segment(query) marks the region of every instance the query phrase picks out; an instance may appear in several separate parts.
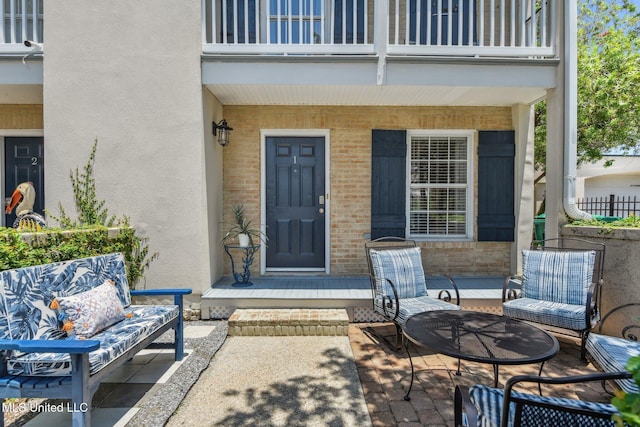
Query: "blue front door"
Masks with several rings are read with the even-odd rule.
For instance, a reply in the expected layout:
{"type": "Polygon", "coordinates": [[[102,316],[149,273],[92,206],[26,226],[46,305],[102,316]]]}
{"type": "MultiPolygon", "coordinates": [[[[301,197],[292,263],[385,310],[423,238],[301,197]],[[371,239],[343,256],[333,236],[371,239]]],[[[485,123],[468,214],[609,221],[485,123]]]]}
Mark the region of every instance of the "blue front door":
{"type": "Polygon", "coordinates": [[[290,269],[325,270],[325,141],[323,137],[266,137],[266,217],[268,244],[266,252],[266,269],[290,269]]]}
{"type": "MultiPolygon", "coordinates": [[[[44,156],[43,137],[5,137],[5,186],[4,191],[5,197],[10,197],[18,185],[23,182],[31,182],[34,187],[36,195],[33,211],[44,216],[44,156]]],[[[12,213],[5,216],[5,225],[11,227],[16,217],[15,210],[12,213]]]]}

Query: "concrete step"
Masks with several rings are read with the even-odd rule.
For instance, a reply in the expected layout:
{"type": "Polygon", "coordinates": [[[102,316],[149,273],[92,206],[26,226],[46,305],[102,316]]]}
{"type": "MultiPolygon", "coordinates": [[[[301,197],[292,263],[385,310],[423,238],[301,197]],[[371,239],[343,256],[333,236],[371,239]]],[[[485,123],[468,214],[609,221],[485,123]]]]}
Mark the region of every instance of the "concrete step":
{"type": "Polygon", "coordinates": [[[349,318],[346,309],[306,309],[236,309],[228,319],[228,335],[233,336],[348,336],[349,318]]]}

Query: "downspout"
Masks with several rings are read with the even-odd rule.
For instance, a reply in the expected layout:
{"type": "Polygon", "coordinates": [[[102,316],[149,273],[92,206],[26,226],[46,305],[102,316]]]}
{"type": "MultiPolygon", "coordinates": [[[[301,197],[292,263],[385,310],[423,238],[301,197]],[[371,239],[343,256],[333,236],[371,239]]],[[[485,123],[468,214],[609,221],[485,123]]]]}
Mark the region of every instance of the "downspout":
{"type": "Polygon", "coordinates": [[[577,147],[577,18],[577,0],[569,0],[565,3],[564,18],[564,27],[565,31],[564,38],[564,116],[564,172],[563,195],[563,206],[566,214],[573,219],[592,219],[592,215],[579,209],[576,204],[577,147]]]}

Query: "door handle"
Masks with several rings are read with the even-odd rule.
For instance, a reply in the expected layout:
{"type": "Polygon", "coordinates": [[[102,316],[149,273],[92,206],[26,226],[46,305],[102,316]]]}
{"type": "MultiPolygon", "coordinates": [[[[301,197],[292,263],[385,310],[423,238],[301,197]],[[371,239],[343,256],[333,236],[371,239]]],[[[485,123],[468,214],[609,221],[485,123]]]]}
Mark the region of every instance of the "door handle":
{"type": "Polygon", "coordinates": [[[324,208],[320,208],[319,211],[320,214],[324,214],[324,208]]]}

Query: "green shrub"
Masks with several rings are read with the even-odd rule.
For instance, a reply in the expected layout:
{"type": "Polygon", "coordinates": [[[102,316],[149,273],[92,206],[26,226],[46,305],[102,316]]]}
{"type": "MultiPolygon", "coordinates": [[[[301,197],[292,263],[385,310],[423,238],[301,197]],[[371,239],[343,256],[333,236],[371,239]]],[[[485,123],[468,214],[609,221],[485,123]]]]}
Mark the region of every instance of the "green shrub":
{"type": "MultiPolygon", "coordinates": [[[[640,393],[627,393],[623,391],[616,391],[615,395],[612,400],[612,404],[620,410],[621,414],[614,417],[618,426],[640,426],[640,393]]],[[[632,373],[635,383],[640,386],[640,355],[629,358],[626,367],[628,371],[632,373]]]]}
{"type": "Polygon", "coordinates": [[[640,217],[633,215],[628,216],[628,217],[613,221],[605,221],[597,219],[585,220],[577,220],[572,222],[571,225],[578,226],[593,226],[600,227],[604,229],[621,228],[640,228],[640,217]]]}
{"type": "MultiPolygon", "coordinates": [[[[77,168],[69,174],[72,186],[77,215],[76,220],[68,215],[63,206],[59,203],[60,217],[47,212],[48,216],[57,222],[61,228],[48,228],[36,233],[26,233],[9,228],[0,228],[0,270],[17,268],[117,252],[123,252],[129,285],[133,290],[153,260],[158,257],[158,253],[149,254],[148,239],[137,235],[135,229],[130,226],[129,218],[125,216],[119,219],[109,214],[104,201],[97,198],[94,174],[94,168],[97,145],[97,139],[93,145],[88,161],[81,172],[77,168]],[[109,227],[117,227],[118,231],[116,235],[109,236],[109,227]]],[[[36,231],[34,226],[30,231],[36,231]]]]}
{"type": "Polygon", "coordinates": [[[136,284],[151,261],[156,258],[157,253],[148,258],[148,247],[145,239],[136,235],[135,230],[125,225],[110,236],[109,229],[103,226],[98,226],[73,230],[49,229],[39,233],[23,233],[11,228],[0,228],[0,270],[5,270],[81,258],[110,253],[120,252],[124,254],[128,280],[131,288],[135,289],[136,284]]]}

